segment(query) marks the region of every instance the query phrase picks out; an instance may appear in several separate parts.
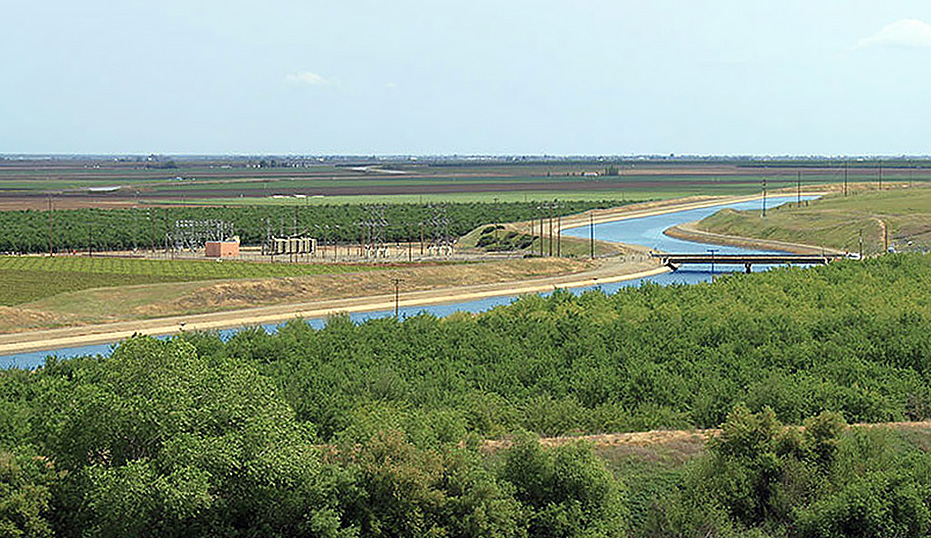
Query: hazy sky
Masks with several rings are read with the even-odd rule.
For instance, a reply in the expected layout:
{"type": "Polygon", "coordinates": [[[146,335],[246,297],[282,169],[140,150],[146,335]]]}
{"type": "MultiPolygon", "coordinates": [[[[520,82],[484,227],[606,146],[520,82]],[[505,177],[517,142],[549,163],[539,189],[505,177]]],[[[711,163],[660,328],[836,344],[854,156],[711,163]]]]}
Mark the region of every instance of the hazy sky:
{"type": "Polygon", "coordinates": [[[545,154],[931,154],[931,1],[653,0],[634,1],[466,0],[201,1],[197,0],[32,0],[6,3],[0,13],[0,153],[545,154]]]}

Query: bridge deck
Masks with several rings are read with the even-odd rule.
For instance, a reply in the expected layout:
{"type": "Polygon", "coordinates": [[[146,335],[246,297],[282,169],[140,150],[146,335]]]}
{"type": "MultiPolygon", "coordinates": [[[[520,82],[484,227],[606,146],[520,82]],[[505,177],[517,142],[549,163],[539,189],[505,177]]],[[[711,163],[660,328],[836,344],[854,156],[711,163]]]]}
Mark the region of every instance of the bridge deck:
{"type": "Polygon", "coordinates": [[[824,264],[849,257],[842,254],[808,255],[799,254],[693,254],[653,253],[652,257],[660,259],[662,264],[674,269],[683,264],[724,264],[744,265],[748,272],[753,264],[770,264],[774,265],[789,264],[824,264]]]}

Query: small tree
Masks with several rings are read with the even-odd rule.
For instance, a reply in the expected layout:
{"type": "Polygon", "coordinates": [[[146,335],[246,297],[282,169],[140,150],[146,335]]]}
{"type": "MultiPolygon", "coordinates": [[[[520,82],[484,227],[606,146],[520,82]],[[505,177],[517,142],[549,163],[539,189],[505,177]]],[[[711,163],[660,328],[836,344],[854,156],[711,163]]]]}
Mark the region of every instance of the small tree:
{"type": "Polygon", "coordinates": [[[551,451],[543,449],[535,438],[524,435],[506,455],[501,474],[503,479],[513,484],[518,501],[525,507],[529,520],[528,535],[536,537],[620,537],[626,535],[626,509],[625,498],[616,481],[604,465],[591,451],[589,447],[581,443],[560,447],[551,451]]]}

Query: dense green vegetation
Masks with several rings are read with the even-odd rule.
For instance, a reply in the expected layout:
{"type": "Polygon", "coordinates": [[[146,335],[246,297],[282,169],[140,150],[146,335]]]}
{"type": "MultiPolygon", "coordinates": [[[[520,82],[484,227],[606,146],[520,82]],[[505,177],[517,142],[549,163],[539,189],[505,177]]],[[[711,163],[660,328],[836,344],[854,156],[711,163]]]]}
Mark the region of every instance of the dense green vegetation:
{"type": "Polygon", "coordinates": [[[501,225],[493,225],[482,228],[479,233],[475,247],[491,251],[507,251],[524,250],[533,246],[534,242],[539,236],[522,233],[507,229],[501,225]]]}
{"type": "Polygon", "coordinates": [[[202,352],[188,342],[132,338],[107,359],[52,360],[38,373],[9,371],[0,378],[0,532],[10,536],[166,536],[361,536],[394,537],[449,536],[622,536],[624,532],[624,493],[602,463],[581,445],[545,452],[530,438],[521,441],[493,467],[488,467],[477,450],[452,443],[430,446],[413,444],[401,431],[385,427],[344,443],[320,444],[313,424],[300,420],[255,360],[202,352]]]}
{"type": "MultiPolygon", "coordinates": [[[[375,217],[365,206],[357,204],[340,205],[197,207],[179,207],[132,209],[89,209],[52,211],[52,240],[55,251],[86,250],[108,250],[164,248],[167,234],[173,231],[175,221],[189,219],[216,219],[233,223],[234,230],[244,244],[262,244],[270,230],[273,235],[288,236],[295,232],[316,237],[322,242],[360,242],[363,229],[360,223],[372,221],[375,217]]],[[[491,222],[521,221],[539,217],[538,202],[512,202],[508,203],[469,203],[447,204],[445,212],[449,225],[442,228],[453,237],[458,237],[483,224],[491,222]]],[[[0,252],[49,252],[49,211],[0,211],[0,252]]],[[[384,206],[384,240],[389,241],[420,241],[422,231],[426,240],[431,242],[436,232],[433,208],[416,204],[393,204],[384,206]]],[[[578,213],[588,209],[618,206],[626,202],[612,201],[568,201],[562,203],[562,214],[578,213]]]]}
{"type": "Polygon", "coordinates": [[[4,284],[0,289],[0,305],[15,305],[62,293],[87,289],[167,282],[178,282],[220,279],[288,277],[376,270],[380,267],[367,265],[327,264],[280,264],[260,263],[225,260],[221,263],[204,260],[153,260],[122,258],[115,258],[15,256],[0,256],[0,280],[4,284]]]}
{"type": "Polygon", "coordinates": [[[868,422],[931,418],[931,372],[925,365],[931,353],[931,259],[920,256],[897,255],[864,262],[844,262],[807,270],[779,269],[760,275],[730,275],[714,285],[670,286],[645,285],[609,296],[593,291],[577,297],[562,291],[547,298],[531,297],[478,316],[456,315],[443,319],[421,314],[399,325],[387,318],[356,326],[347,319],[335,318],[319,332],[302,323],[291,323],[272,336],[260,331],[243,331],[220,349],[264,363],[301,419],[315,423],[323,439],[333,439],[364,418],[374,424],[429,425],[440,419],[444,428],[415,435],[459,437],[467,431],[488,437],[523,428],[545,435],[647,429],[655,427],[712,427],[721,423],[738,402],[757,410],[770,405],[780,419],[793,424],[824,409],[841,412],[849,421],[868,422]]]}
{"type": "Polygon", "coordinates": [[[824,412],[805,421],[805,430],[783,427],[768,407],[755,414],[739,406],[728,418],[721,435],[708,443],[708,452],[687,469],[679,487],[667,493],[648,515],[641,534],[650,537],[684,536],[739,536],[754,537],[781,536],[815,538],[927,536],[931,530],[931,455],[905,436],[886,429],[858,428],[846,431],[843,419],[836,413],[824,412]]]}
{"type": "Polygon", "coordinates": [[[931,418],[931,259],[921,255],[897,255],[810,269],[727,275],[713,284],[665,287],[646,285],[607,296],[597,292],[530,297],[484,314],[373,320],[357,326],[340,316],[319,331],[295,321],[271,336],[260,330],[242,331],[225,343],[214,334],[190,334],[165,342],[139,336],[124,342],[110,358],[51,359],[39,372],[7,371],[0,379],[0,525],[33,536],[197,535],[266,536],[922,536],[931,532],[931,458],[920,443],[884,430],[844,430],[844,423],[931,418]],[[640,430],[662,427],[713,427],[725,423],[724,430],[701,457],[681,469],[612,473],[583,444],[543,450],[531,436],[640,430]],[[522,432],[512,448],[489,456],[479,450],[480,440],[522,432]],[[806,426],[804,431],[783,428],[779,422],[806,426]]]}
{"type": "Polygon", "coordinates": [[[698,226],[702,230],[745,237],[779,240],[831,247],[852,252],[862,252],[866,255],[882,252],[889,246],[898,251],[925,251],[931,248],[931,189],[922,187],[909,189],[897,188],[881,191],[854,192],[847,196],[836,194],[801,204],[787,204],[768,210],[765,219],[760,218],[760,211],[738,211],[726,209],[702,220],[698,226]]]}

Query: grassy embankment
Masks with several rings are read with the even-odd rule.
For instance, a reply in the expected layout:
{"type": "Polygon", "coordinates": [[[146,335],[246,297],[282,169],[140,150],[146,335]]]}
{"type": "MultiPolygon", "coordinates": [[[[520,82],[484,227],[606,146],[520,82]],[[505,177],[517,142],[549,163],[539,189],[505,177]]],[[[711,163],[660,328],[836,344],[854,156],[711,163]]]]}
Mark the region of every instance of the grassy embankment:
{"type": "Polygon", "coordinates": [[[927,249],[931,244],[931,188],[917,188],[897,188],[881,191],[867,191],[849,195],[834,194],[799,205],[792,203],[768,210],[765,220],[760,217],[760,211],[737,211],[725,209],[699,222],[697,228],[702,231],[750,238],[783,241],[829,247],[858,253],[862,236],[862,251],[866,255],[882,252],[886,244],[900,251],[927,249]]]}

